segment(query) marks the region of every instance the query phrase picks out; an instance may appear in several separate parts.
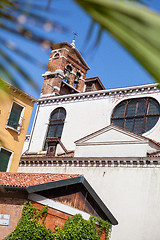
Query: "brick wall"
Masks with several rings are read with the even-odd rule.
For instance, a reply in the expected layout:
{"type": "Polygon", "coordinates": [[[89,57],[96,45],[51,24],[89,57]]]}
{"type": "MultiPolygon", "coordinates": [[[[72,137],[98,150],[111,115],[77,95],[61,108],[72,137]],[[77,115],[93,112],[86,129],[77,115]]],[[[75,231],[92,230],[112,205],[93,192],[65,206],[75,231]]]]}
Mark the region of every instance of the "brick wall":
{"type": "MultiPolygon", "coordinates": [[[[46,227],[50,229],[54,232],[55,232],[55,226],[58,226],[62,228],[66,220],[70,217],[72,217],[71,215],[52,209],[49,208],[48,211],[47,216],[45,222],[46,227]]],[[[44,207],[40,204],[32,202],[33,205],[37,207],[38,210],[40,210],[44,207]]],[[[103,229],[102,232],[101,240],[105,240],[105,229],[103,229]]]]}
{"type": "Polygon", "coordinates": [[[9,226],[4,226],[0,225],[0,238],[1,240],[14,230],[17,224],[20,217],[21,217],[21,213],[23,208],[24,202],[26,201],[25,199],[11,198],[5,198],[1,199],[0,197],[0,214],[3,214],[10,215],[10,221],[9,226]]]}
{"type": "MultiPolygon", "coordinates": [[[[67,45],[65,50],[65,48],[59,49],[56,55],[55,56],[56,52],[51,52],[50,57],[47,68],[48,73],[49,72],[54,72],[58,69],[62,70],[63,74],[65,70],[65,68],[67,65],[71,65],[72,71],[69,78],[68,83],[72,86],[73,86],[76,72],[80,72],[82,78],[85,79],[87,70],[85,66],[84,66],[74,50],[75,49],[73,49],[69,47],[67,45]],[[67,51],[68,48],[69,51],[67,51]],[[59,53],[59,56],[56,56],[58,55],[59,53]]],[[[63,79],[58,75],[53,77],[53,75],[44,78],[44,83],[42,89],[42,94],[50,94],[54,92],[58,93],[60,92],[56,90],[58,89],[54,89],[54,86],[60,88],[61,84],[63,79]]],[[[82,92],[83,92],[84,88],[84,81],[80,79],[76,89],[82,92]]]]}
{"type": "MultiPolygon", "coordinates": [[[[1,226],[0,224],[0,238],[1,240],[5,237],[10,233],[13,232],[17,224],[20,217],[21,217],[21,213],[23,208],[24,203],[26,200],[27,199],[9,198],[2,198],[4,199],[0,199],[0,214],[5,214],[10,215],[10,221],[9,226],[1,226]]],[[[45,222],[46,227],[54,232],[55,230],[55,226],[58,226],[62,228],[65,222],[68,218],[69,217],[73,217],[70,215],[65,213],[49,208],[45,222]]],[[[39,210],[41,210],[44,206],[38,203],[32,202],[33,205],[39,210]]],[[[101,239],[101,240],[105,240],[105,232],[103,229],[103,233],[101,239]]]]}

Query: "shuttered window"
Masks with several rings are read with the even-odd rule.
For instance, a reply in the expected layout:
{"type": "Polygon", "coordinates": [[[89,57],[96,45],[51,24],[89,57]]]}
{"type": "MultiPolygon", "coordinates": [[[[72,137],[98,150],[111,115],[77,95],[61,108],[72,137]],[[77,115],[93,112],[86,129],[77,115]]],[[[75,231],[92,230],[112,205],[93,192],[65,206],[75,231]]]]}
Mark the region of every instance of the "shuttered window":
{"type": "Polygon", "coordinates": [[[7,126],[9,126],[17,130],[18,126],[19,126],[19,122],[20,118],[23,108],[23,107],[19,105],[14,102],[12,106],[12,107],[8,121],[7,126]]]}
{"type": "Polygon", "coordinates": [[[0,154],[0,172],[6,172],[8,164],[11,154],[12,153],[8,151],[2,148],[1,147],[0,154]]]}

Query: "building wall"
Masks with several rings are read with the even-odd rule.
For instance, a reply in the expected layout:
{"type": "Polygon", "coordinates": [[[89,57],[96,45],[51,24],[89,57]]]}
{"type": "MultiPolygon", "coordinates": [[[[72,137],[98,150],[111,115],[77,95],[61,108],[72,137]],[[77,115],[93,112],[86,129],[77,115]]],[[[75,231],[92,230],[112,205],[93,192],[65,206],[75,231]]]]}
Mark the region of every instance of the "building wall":
{"type": "MultiPolygon", "coordinates": [[[[151,97],[155,98],[160,103],[160,97],[159,90],[156,89],[151,91],[152,90],[141,91],[143,86],[138,86],[140,90],[136,91],[136,87],[133,92],[134,93],[130,93],[129,90],[126,90],[127,93],[121,94],[118,93],[119,89],[114,89],[114,95],[111,91],[111,94],[107,94],[106,95],[107,91],[100,91],[100,93],[96,92],[96,94],[92,93],[84,94],[77,94],[71,95],[64,97],[57,97],[50,99],[45,98],[40,101],[40,105],[38,107],[38,113],[33,131],[31,137],[29,152],[38,152],[42,151],[49,122],[49,118],[51,113],[55,108],[60,107],[65,108],[66,112],[66,117],[62,134],[61,140],[65,147],[69,150],[75,150],[75,141],[104,127],[111,124],[111,118],[114,107],[123,100],[131,98],[144,97],[151,97]]],[[[149,131],[142,135],[157,141],[160,141],[159,133],[160,129],[160,119],[155,126],[149,131]]]]}
{"type": "MultiPolygon", "coordinates": [[[[62,228],[66,221],[69,217],[73,217],[71,215],[58,211],[54,209],[49,208],[48,210],[46,219],[44,223],[46,226],[46,227],[50,229],[54,232],[55,232],[55,227],[58,226],[62,228]]],[[[34,203],[33,201],[33,205],[37,207],[38,210],[40,210],[44,207],[40,204],[38,203],[34,203]]],[[[104,228],[102,232],[101,240],[105,240],[105,233],[104,228]]]]}
{"type": "MultiPolygon", "coordinates": [[[[70,217],[72,217],[72,216],[67,214],[54,209],[49,208],[48,210],[46,219],[44,223],[45,223],[46,227],[50,229],[54,232],[55,231],[55,227],[58,226],[62,228],[66,220],[70,217]]],[[[36,203],[32,201],[33,206],[37,207],[38,210],[41,210],[44,206],[38,203],[36,203]]]]}
{"type": "Polygon", "coordinates": [[[10,88],[8,93],[3,93],[3,97],[1,97],[0,102],[0,125],[1,123],[0,132],[0,139],[1,143],[0,145],[7,150],[11,151],[12,153],[7,171],[13,172],[17,171],[25,139],[33,107],[34,103],[32,100],[25,95],[18,92],[11,88],[10,88]],[[19,133],[15,130],[8,128],[6,128],[12,105],[13,101],[23,106],[24,110],[21,125],[19,133]]]}
{"type": "MultiPolygon", "coordinates": [[[[160,232],[159,228],[160,216],[160,208],[158,203],[160,196],[160,168],[153,166],[148,167],[132,166],[121,167],[119,164],[117,167],[109,167],[96,165],[85,166],[82,164],[77,164],[71,163],[67,164],[63,162],[63,164],[58,164],[55,166],[36,166],[20,167],[19,172],[34,172],[57,173],[76,173],[83,174],[100,197],[117,218],[119,225],[113,228],[112,239],[117,240],[121,239],[126,240],[132,239],[141,240],[151,240],[149,239],[159,240],[160,232]]],[[[64,107],[66,110],[66,117],[61,140],[67,150],[75,150],[75,141],[104,127],[110,125],[112,113],[115,106],[122,101],[126,99],[146,97],[151,97],[160,102],[160,96],[159,91],[154,84],[120,89],[106,90],[97,92],[78,94],[56,97],[51,99],[47,98],[41,99],[36,120],[34,129],[32,133],[29,152],[38,152],[42,151],[51,112],[58,107],[64,107]]],[[[160,143],[160,138],[159,134],[160,128],[160,119],[154,127],[143,135],[160,143]]],[[[141,161],[141,148],[135,148],[134,156],[141,161]]],[[[126,156],[130,154],[130,150],[126,146],[126,156]]],[[[99,152],[96,156],[103,156],[99,152]]],[[[113,148],[113,157],[116,150],[113,148]]],[[[118,149],[116,151],[118,157],[118,149]]]]}
{"type": "Polygon", "coordinates": [[[0,198],[0,214],[10,215],[10,219],[9,226],[4,226],[0,225],[0,239],[3,239],[5,237],[14,230],[17,224],[19,219],[21,216],[21,214],[25,200],[24,199],[12,198],[0,198]]]}
{"type": "Polygon", "coordinates": [[[160,195],[160,168],[151,166],[152,167],[121,167],[119,166],[115,167],[89,166],[88,167],[71,164],[65,165],[66,164],[61,165],[49,167],[33,167],[20,167],[19,171],[23,172],[58,173],[74,173],[83,174],[99,196],[104,202],[119,222],[117,226],[113,227],[112,236],[112,240],[117,240],[121,239],[126,240],[132,239],[141,240],[151,240],[149,239],[159,240],[160,232],[159,224],[160,220],[160,207],[159,203],[160,195]]]}

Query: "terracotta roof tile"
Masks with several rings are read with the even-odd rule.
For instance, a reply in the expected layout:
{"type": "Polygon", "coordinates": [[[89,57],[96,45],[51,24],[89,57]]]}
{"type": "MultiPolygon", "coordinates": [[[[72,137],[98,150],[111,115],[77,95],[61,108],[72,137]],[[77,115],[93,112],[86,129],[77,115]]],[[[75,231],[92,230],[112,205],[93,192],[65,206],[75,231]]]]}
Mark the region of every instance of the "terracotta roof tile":
{"type": "Polygon", "coordinates": [[[146,155],[149,157],[160,157],[160,151],[155,151],[157,152],[149,153],[146,155]]]}
{"type": "Polygon", "coordinates": [[[27,187],[35,185],[56,181],[63,180],[79,176],[81,175],[75,174],[58,174],[40,173],[16,173],[0,172],[0,185],[5,186],[23,187],[27,187]]]}

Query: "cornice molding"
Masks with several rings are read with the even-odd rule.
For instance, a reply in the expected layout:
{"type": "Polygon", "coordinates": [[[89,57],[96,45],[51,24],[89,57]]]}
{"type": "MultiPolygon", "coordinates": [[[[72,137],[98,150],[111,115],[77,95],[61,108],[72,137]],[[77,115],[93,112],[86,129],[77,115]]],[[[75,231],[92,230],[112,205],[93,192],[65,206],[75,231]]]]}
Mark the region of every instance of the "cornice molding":
{"type": "Polygon", "coordinates": [[[19,167],[23,169],[23,167],[30,167],[28,168],[34,167],[32,168],[41,167],[112,167],[141,168],[152,168],[154,167],[159,168],[160,166],[160,157],[115,157],[93,158],[75,157],[71,158],[59,157],[50,157],[44,156],[40,155],[42,156],[38,156],[32,157],[22,156],[21,160],[20,161],[19,167]]]}
{"type": "Polygon", "coordinates": [[[15,92],[16,93],[17,92],[21,95],[22,95],[31,100],[31,102],[37,102],[38,99],[37,99],[24,91],[15,86],[8,82],[3,79],[1,79],[8,88],[8,89],[12,89],[14,93],[15,92]]]}
{"type": "Polygon", "coordinates": [[[57,69],[55,72],[47,71],[43,74],[42,73],[42,77],[44,77],[48,76],[46,77],[51,76],[55,76],[55,77],[60,75],[63,79],[64,75],[64,74],[62,70],[61,69],[57,69]]]}
{"type": "Polygon", "coordinates": [[[38,100],[38,104],[45,104],[59,102],[69,102],[74,101],[95,100],[100,99],[108,97],[116,97],[135,96],[139,96],[142,94],[155,93],[159,93],[160,91],[157,87],[159,85],[155,83],[153,84],[149,84],[136,86],[120,88],[110,89],[96,91],[79,93],[70,94],[66,95],[56,96],[51,95],[44,97],[43,96],[38,100]]]}
{"type": "Polygon", "coordinates": [[[90,146],[97,145],[95,146],[100,145],[121,145],[119,144],[123,145],[136,144],[146,144],[150,141],[145,140],[147,141],[116,141],[100,142],[90,142],[92,141],[88,142],[80,143],[76,143],[76,146],[90,146]]]}
{"type": "Polygon", "coordinates": [[[52,50],[51,53],[57,52],[61,52],[61,50],[65,50],[69,52],[70,51],[66,48],[57,48],[59,49],[52,50]]]}

